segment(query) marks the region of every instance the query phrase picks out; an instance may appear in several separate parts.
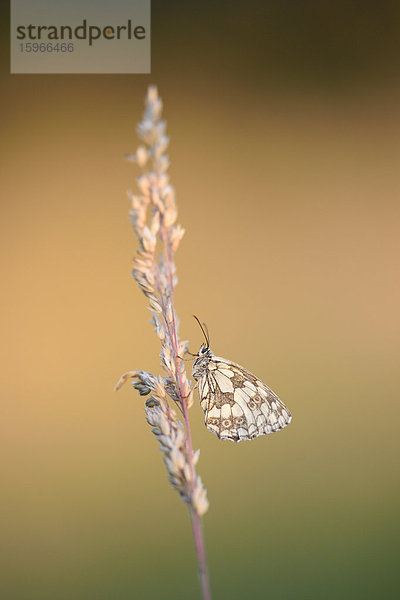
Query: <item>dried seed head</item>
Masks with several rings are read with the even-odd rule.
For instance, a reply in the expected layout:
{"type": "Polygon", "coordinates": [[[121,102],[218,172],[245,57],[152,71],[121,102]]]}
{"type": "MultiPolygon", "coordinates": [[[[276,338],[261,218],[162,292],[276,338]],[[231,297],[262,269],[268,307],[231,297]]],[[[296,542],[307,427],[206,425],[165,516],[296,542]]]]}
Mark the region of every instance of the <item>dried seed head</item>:
{"type": "Polygon", "coordinates": [[[139,166],[143,168],[145,166],[148,159],[148,152],[146,148],[142,146],[139,146],[136,152],[136,160],[139,166]]]}
{"type": "Polygon", "coordinates": [[[192,500],[192,504],[199,516],[203,516],[208,510],[209,506],[209,502],[207,498],[207,493],[205,489],[199,476],[198,475],[196,482],[196,486],[193,495],[192,500]]]}
{"type": "Polygon", "coordinates": [[[145,403],[146,407],[151,408],[155,408],[160,406],[160,401],[155,398],[151,396],[149,399],[147,399],[145,403]]]}
{"type": "Polygon", "coordinates": [[[162,119],[162,102],[154,85],[148,88],[143,118],[137,128],[138,134],[143,143],[138,148],[135,155],[130,155],[128,159],[133,160],[144,170],[137,180],[139,194],[129,194],[131,205],[131,220],[140,248],[134,260],[133,276],[148,300],[152,314],[152,321],[162,345],[160,357],[165,372],[165,378],[157,378],[146,371],[133,371],[121,378],[118,387],[129,377],[134,378],[133,387],[143,396],[148,396],[145,403],[146,419],[159,443],[168,473],[168,479],[181,496],[199,515],[203,515],[208,507],[206,492],[199,477],[195,473],[195,466],[199,458],[199,452],[192,454],[184,429],[172,407],[175,403],[182,412],[184,402],[188,408],[193,404],[193,397],[183,361],[179,359],[187,350],[187,342],[180,341],[178,335],[178,320],[174,307],[174,287],[177,281],[173,257],[184,234],[184,230],[177,222],[177,209],[174,190],[170,183],[168,174],[169,160],[167,153],[169,139],[166,133],[166,121],[162,119]],[[162,250],[162,254],[157,256],[158,245],[162,250]]]}

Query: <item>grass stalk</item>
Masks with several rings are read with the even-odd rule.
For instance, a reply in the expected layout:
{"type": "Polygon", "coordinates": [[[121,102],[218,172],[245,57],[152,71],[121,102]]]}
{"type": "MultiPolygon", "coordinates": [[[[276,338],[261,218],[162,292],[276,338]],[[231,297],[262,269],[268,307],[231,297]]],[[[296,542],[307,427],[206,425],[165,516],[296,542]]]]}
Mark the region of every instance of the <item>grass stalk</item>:
{"type": "Polygon", "coordinates": [[[202,519],[209,506],[207,494],[200,477],[195,473],[200,451],[193,451],[189,419],[189,410],[193,402],[193,393],[182,358],[187,348],[187,342],[180,340],[178,332],[179,323],[174,304],[174,292],[177,281],[174,256],[184,233],[183,227],[176,224],[177,214],[175,195],[167,174],[169,162],[166,152],[169,140],[166,134],[166,123],[162,118],[162,102],[155,87],[151,85],[147,94],[144,115],[138,126],[138,134],[143,143],[138,148],[135,155],[127,156],[143,170],[137,181],[140,194],[130,193],[131,205],[131,221],[140,246],[134,261],[133,276],[149,301],[153,324],[161,343],[160,359],[165,375],[157,377],[151,373],[139,370],[131,371],[122,376],[117,384],[116,390],[129,378],[133,378],[133,387],[143,396],[147,396],[145,404],[146,419],[158,441],[163,455],[169,481],[189,508],[198,566],[199,579],[203,600],[211,600],[211,596],[202,524],[202,519]],[[184,426],[178,418],[175,407],[183,417],[184,426]]]}

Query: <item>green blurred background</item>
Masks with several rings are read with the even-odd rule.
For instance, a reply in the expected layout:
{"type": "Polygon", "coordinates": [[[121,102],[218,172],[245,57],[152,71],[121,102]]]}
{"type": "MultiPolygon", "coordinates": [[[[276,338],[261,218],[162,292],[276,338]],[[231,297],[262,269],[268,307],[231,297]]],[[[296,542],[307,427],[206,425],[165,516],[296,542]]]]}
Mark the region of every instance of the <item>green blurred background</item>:
{"type": "Polygon", "coordinates": [[[400,122],[400,3],[315,1],[190,3],[152,2],[152,75],[9,75],[8,14],[2,14],[1,138],[2,408],[2,567],[0,596],[7,600],[199,599],[192,537],[186,509],[168,483],[157,445],[143,419],[143,401],[128,386],[114,396],[112,389],[121,372],[138,367],[158,373],[158,342],[149,325],[145,301],[129,274],[136,243],[130,228],[125,190],[135,187],[136,169],[122,158],[136,149],[135,126],[141,115],[147,84],[156,82],[163,98],[170,140],[171,173],[185,234],[177,259],[180,281],[176,296],[182,336],[196,349],[203,337],[191,316],[194,312],[208,323],[214,352],[249,367],[278,393],[293,412],[293,423],[281,433],[238,445],[223,443],[206,431],[198,401],[190,412],[195,447],[201,447],[199,470],[208,490],[211,507],[204,524],[214,599],[394,598],[398,595],[399,303],[398,265],[400,122]]]}

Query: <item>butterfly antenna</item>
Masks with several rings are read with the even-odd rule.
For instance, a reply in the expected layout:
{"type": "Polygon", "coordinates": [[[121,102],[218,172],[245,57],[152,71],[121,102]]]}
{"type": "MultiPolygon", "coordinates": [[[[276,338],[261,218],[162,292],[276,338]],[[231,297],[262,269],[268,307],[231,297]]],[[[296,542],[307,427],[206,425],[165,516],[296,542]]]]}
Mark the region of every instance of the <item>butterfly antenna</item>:
{"type": "Polygon", "coordinates": [[[204,326],[207,336],[207,344],[209,348],[210,346],[210,340],[209,331],[206,323],[204,322],[201,324],[204,326]]]}
{"type": "Polygon", "coordinates": [[[206,331],[204,328],[202,324],[196,315],[192,315],[198,323],[202,331],[206,341],[207,346],[209,349],[209,340],[207,326],[204,327],[206,327],[206,331]],[[207,334],[206,332],[207,329],[207,334]]]}

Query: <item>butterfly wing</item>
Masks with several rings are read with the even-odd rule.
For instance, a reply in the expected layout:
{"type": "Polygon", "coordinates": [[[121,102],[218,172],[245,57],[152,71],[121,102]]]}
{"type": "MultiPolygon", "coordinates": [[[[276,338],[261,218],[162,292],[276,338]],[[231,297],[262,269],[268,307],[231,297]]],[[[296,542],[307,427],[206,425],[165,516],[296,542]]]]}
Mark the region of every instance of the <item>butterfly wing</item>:
{"type": "Polygon", "coordinates": [[[254,375],[242,367],[223,358],[214,357],[209,363],[208,368],[199,381],[199,390],[201,405],[205,414],[205,423],[208,429],[217,435],[221,439],[227,439],[237,442],[250,439],[280,430],[291,422],[291,414],[287,408],[273,391],[254,375]]]}

